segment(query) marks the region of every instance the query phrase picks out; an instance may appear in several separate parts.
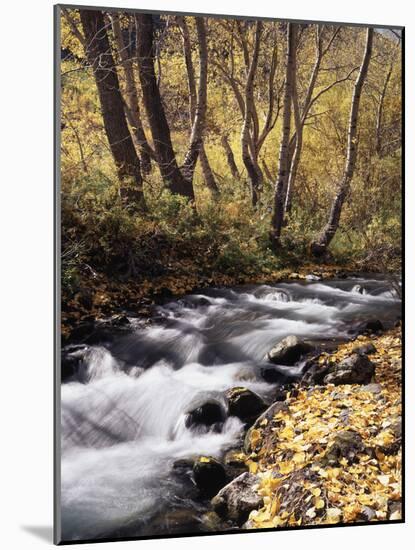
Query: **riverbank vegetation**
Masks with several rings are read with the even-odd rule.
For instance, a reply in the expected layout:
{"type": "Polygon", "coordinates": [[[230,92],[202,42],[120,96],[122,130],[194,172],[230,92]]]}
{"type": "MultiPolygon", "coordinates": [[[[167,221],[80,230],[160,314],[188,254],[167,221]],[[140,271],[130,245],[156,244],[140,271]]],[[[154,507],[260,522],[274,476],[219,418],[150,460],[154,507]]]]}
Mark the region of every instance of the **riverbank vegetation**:
{"type": "Polygon", "coordinates": [[[137,311],[167,294],[183,294],[201,286],[277,279],[293,272],[332,269],[400,271],[401,246],[401,32],[343,26],[187,17],[61,9],[61,174],[63,330],[89,315],[104,316],[135,304],[137,311]]]}

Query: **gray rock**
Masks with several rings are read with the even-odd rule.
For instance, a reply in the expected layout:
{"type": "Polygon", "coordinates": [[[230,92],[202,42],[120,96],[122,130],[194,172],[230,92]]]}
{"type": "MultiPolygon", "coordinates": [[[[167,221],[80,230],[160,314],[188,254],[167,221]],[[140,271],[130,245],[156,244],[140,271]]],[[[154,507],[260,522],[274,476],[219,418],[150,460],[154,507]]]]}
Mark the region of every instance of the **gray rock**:
{"type": "Polygon", "coordinates": [[[258,477],[252,474],[245,472],[239,476],[230,483],[221,489],[219,493],[212,499],[212,506],[217,515],[223,519],[227,519],[240,526],[246,522],[249,516],[250,512],[263,506],[263,498],[259,496],[255,488],[259,481],[258,477]]]}
{"type": "Polygon", "coordinates": [[[362,392],[367,392],[375,394],[379,394],[382,392],[383,388],[381,384],[375,383],[371,383],[361,387],[360,390],[362,392]]]}
{"type": "Polygon", "coordinates": [[[375,365],[368,359],[366,355],[353,354],[336,365],[330,367],[328,374],[324,378],[323,382],[326,384],[333,384],[337,385],[346,384],[369,384],[371,381],[375,373],[375,365]]]}
{"type": "Polygon", "coordinates": [[[278,343],[278,344],[271,349],[267,356],[270,361],[276,364],[291,366],[300,360],[303,355],[313,350],[313,346],[301,340],[297,337],[293,335],[289,335],[278,343]]]}
{"type": "Polygon", "coordinates": [[[337,464],[340,459],[343,458],[353,461],[357,454],[364,451],[365,448],[360,434],[352,430],[345,430],[337,433],[332,444],[328,448],[323,458],[323,462],[330,464],[337,464]]]}
{"type": "Polygon", "coordinates": [[[400,418],[393,420],[391,425],[389,426],[389,430],[392,431],[392,432],[396,438],[401,438],[402,436],[402,419],[400,418]]]}
{"type": "Polygon", "coordinates": [[[231,389],[226,392],[226,397],[228,401],[229,415],[237,417],[246,423],[253,423],[259,415],[265,410],[267,406],[260,396],[248,389],[241,387],[237,387],[231,389]]]}

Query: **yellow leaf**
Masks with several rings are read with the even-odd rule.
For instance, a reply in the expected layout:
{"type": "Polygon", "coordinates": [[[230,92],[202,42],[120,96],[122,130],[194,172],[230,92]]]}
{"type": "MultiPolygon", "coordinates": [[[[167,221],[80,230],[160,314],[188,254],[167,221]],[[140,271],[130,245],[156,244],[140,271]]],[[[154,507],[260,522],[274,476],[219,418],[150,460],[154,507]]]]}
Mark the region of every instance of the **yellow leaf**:
{"type": "Polygon", "coordinates": [[[303,452],[296,452],[293,457],[293,461],[297,464],[303,464],[305,461],[305,453],[303,452]]]}
{"type": "Polygon", "coordinates": [[[377,476],[377,478],[382,485],[387,486],[389,485],[390,477],[387,475],[381,475],[377,476]]]}
{"type": "Polygon", "coordinates": [[[327,523],[334,524],[339,522],[342,514],[340,509],[336,508],[328,508],[326,512],[327,523]]]}
{"type": "Polygon", "coordinates": [[[314,502],[315,504],[316,509],[320,509],[324,508],[325,504],[323,499],[321,498],[316,498],[314,502]]]}
{"type": "Polygon", "coordinates": [[[250,438],[250,442],[252,447],[255,448],[260,440],[261,439],[261,435],[259,431],[260,430],[254,429],[251,431],[250,438]]]}

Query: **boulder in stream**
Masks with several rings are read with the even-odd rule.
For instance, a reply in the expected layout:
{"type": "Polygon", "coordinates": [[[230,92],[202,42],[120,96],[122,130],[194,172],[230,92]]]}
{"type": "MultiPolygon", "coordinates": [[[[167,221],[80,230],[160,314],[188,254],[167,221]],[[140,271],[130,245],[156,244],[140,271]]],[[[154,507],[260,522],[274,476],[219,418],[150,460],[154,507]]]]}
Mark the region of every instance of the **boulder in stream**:
{"type": "Polygon", "coordinates": [[[219,461],[212,457],[200,456],[195,462],[193,466],[193,475],[195,483],[203,497],[210,498],[216,494],[227,482],[227,475],[224,467],[219,461]]]}
{"type": "Polygon", "coordinates": [[[202,425],[207,427],[216,425],[218,429],[225,419],[225,415],[222,406],[217,402],[211,401],[213,402],[207,402],[187,413],[185,423],[186,427],[198,426],[202,425]]]}
{"type": "Polygon", "coordinates": [[[372,319],[372,320],[367,321],[365,325],[364,326],[364,331],[368,332],[372,332],[376,333],[381,332],[385,329],[383,324],[380,320],[376,319],[372,319]]]}
{"type": "Polygon", "coordinates": [[[369,384],[371,381],[375,373],[375,365],[369,360],[367,356],[354,353],[335,365],[329,367],[328,371],[323,380],[325,384],[332,384],[336,385],[347,384],[369,384]]]}
{"type": "Polygon", "coordinates": [[[282,365],[291,366],[298,362],[302,356],[310,352],[314,349],[313,346],[294,335],[289,335],[274,346],[268,354],[267,357],[273,363],[282,365]]]}
{"type": "Polygon", "coordinates": [[[220,490],[218,494],[212,499],[212,506],[217,515],[223,519],[231,521],[240,526],[247,520],[251,511],[258,509],[263,506],[263,498],[258,494],[256,489],[259,482],[259,478],[251,473],[245,472],[236,478],[231,482],[220,490]]]}
{"type": "Polygon", "coordinates": [[[245,423],[253,423],[259,415],[267,408],[267,406],[260,396],[248,389],[243,387],[236,387],[226,391],[226,397],[228,401],[229,413],[230,416],[235,416],[242,420],[245,423]]]}

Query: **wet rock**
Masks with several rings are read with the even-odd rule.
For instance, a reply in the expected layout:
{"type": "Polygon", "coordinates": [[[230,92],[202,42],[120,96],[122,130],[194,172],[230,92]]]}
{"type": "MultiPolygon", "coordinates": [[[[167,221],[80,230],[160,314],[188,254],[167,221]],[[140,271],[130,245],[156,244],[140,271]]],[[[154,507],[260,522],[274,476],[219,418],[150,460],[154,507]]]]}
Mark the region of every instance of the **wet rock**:
{"type": "Polygon", "coordinates": [[[373,319],[375,320],[371,320],[367,321],[364,327],[365,331],[377,333],[377,332],[381,332],[384,330],[384,326],[380,320],[379,320],[373,319]]]}
{"type": "Polygon", "coordinates": [[[323,385],[325,376],[330,372],[330,366],[326,364],[321,365],[317,362],[313,362],[309,364],[307,369],[301,380],[301,384],[306,386],[311,385],[323,385]]]}
{"type": "Polygon", "coordinates": [[[288,385],[280,385],[275,391],[273,399],[276,402],[282,402],[286,400],[287,396],[287,394],[290,390],[290,386],[288,385]]]}
{"type": "Polygon", "coordinates": [[[376,348],[372,343],[368,343],[361,346],[356,346],[356,347],[352,349],[352,353],[356,353],[362,355],[369,355],[377,352],[376,348]]]}
{"type": "Polygon", "coordinates": [[[251,435],[253,430],[260,428],[264,421],[270,422],[275,415],[279,412],[288,410],[288,407],[285,401],[280,401],[274,403],[264,411],[264,413],[259,416],[251,428],[247,432],[245,436],[244,443],[244,451],[248,454],[255,450],[251,445],[251,435]]]}
{"type": "Polygon", "coordinates": [[[356,432],[352,430],[345,430],[337,433],[332,444],[328,448],[322,460],[323,464],[337,464],[341,458],[345,458],[351,462],[354,460],[357,454],[364,451],[365,449],[361,436],[356,432]]]}
{"type": "Polygon", "coordinates": [[[313,350],[313,346],[301,340],[297,336],[291,335],[283,339],[275,346],[272,349],[267,356],[270,361],[276,364],[291,366],[300,360],[303,355],[313,350]]]}
{"type": "Polygon", "coordinates": [[[259,481],[258,477],[252,474],[245,472],[239,476],[221,490],[212,500],[212,506],[217,515],[223,519],[229,520],[240,526],[247,520],[251,511],[258,509],[263,506],[263,499],[256,491],[259,481]]]}
{"type": "Polygon", "coordinates": [[[64,382],[69,380],[76,376],[79,370],[84,358],[85,354],[89,348],[87,345],[79,344],[81,345],[69,345],[62,349],[61,360],[61,380],[64,382]]]}
{"type": "Polygon", "coordinates": [[[366,355],[352,354],[352,355],[343,360],[339,363],[329,367],[328,372],[324,377],[323,382],[326,384],[333,384],[337,385],[346,384],[366,384],[370,383],[375,372],[375,365],[368,359],[366,355]]]}
{"type": "Polygon", "coordinates": [[[322,277],[319,275],[315,275],[317,274],[310,273],[305,276],[305,279],[309,281],[318,281],[322,280],[322,277]]]}
{"type": "Polygon", "coordinates": [[[193,472],[193,467],[196,459],[189,458],[184,459],[180,459],[176,460],[173,464],[173,475],[180,481],[185,484],[189,482],[192,476],[193,472]]]}
{"type": "Polygon", "coordinates": [[[210,498],[216,494],[227,482],[226,472],[224,466],[217,460],[212,457],[206,457],[202,456],[196,460],[193,466],[193,474],[195,483],[203,497],[210,498]]]}
{"type": "Polygon", "coordinates": [[[226,472],[229,478],[233,479],[237,477],[249,469],[245,461],[246,456],[242,453],[235,450],[230,450],[225,454],[224,461],[226,472]]]}
{"type": "Polygon", "coordinates": [[[267,407],[262,398],[255,393],[243,387],[238,387],[230,389],[226,393],[226,397],[228,401],[229,413],[230,416],[236,416],[244,422],[249,424],[253,422],[267,407]]]}
{"type": "Polygon", "coordinates": [[[70,342],[82,342],[86,341],[88,337],[92,335],[95,329],[95,325],[94,321],[89,321],[80,324],[71,330],[69,338],[70,342]]]}
{"type": "Polygon", "coordinates": [[[277,365],[268,366],[260,368],[260,375],[267,383],[272,384],[280,383],[281,384],[286,384],[295,379],[296,377],[290,376],[286,373],[280,372],[285,368],[277,365]]]}
{"type": "Polygon", "coordinates": [[[219,402],[208,402],[187,413],[185,421],[186,427],[198,426],[202,425],[207,427],[216,425],[218,431],[225,419],[224,411],[219,402]]]}
{"type": "Polygon", "coordinates": [[[130,321],[128,317],[125,315],[121,314],[119,315],[115,315],[108,320],[107,324],[110,325],[117,327],[122,326],[126,326],[130,325],[130,321]]]}

